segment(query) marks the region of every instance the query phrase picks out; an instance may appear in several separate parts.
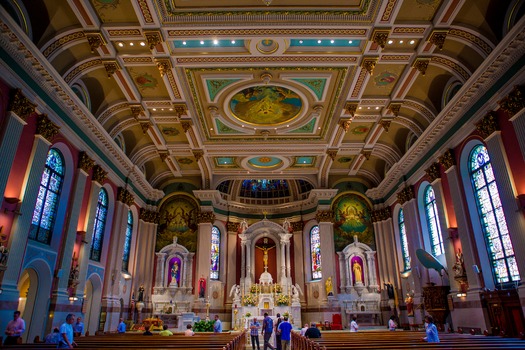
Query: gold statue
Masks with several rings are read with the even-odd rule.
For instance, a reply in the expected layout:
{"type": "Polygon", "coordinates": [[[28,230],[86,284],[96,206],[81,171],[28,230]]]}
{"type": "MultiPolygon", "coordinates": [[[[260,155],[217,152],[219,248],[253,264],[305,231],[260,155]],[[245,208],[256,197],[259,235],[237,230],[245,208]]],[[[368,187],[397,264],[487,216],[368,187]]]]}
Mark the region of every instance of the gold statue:
{"type": "Polygon", "coordinates": [[[325,283],[326,295],[329,296],[333,296],[333,288],[332,277],[328,277],[325,283]]]}
{"type": "Polygon", "coordinates": [[[263,252],[263,264],[264,268],[267,268],[268,266],[268,251],[276,247],[274,246],[270,247],[266,247],[254,246],[258,249],[262,250],[263,252]]]}
{"type": "Polygon", "coordinates": [[[354,261],[353,266],[353,271],[356,284],[358,282],[362,282],[362,269],[360,264],[356,261],[354,261]]]}

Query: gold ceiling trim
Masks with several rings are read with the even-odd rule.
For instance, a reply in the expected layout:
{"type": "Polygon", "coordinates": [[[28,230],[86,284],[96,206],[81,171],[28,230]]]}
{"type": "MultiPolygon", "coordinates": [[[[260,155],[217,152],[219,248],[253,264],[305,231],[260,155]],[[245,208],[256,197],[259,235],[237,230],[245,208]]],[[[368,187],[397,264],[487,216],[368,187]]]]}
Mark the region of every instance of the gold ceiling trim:
{"type": "Polygon", "coordinates": [[[203,29],[181,30],[168,30],[168,37],[175,38],[181,37],[181,38],[209,36],[257,36],[261,35],[268,36],[305,35],[320,36],[330,35],[345,36],[355,37],[358,36],[366,37],[368,29],[308,29],[272,28],[242,29],[239,29],[203,29]]]}
{"type": "Polygon", "coordinates": [[[103,61],[99,58],[95,58],[88,61],[84,62],[76,67],[71,71],[64,77],[65,82],[69,84],[69,83],[75,79],[83,72],[91,68],[97,67],[99,66],[103,67],[103,61]]]}
{"type": "Polygon", "coordinates": [[[273,62],[279,63],[288,62],[292,63],[303,62],[308,62],[315,63],[319,62],[328,63],[343,63],[350,64],[357,61],[357,57],[353,56],[327,56],[323,57],[303,56],[288,56],[284,57],[264,56],[257,57],[176,57],[177,64],[197,64],[205,63],[209,64],[232,63],[238,64],[239,63],[250,63],[273,62]]]}
{"type": "Polygon", "coordinates": [[[140,29],[110,29],[109,31],[108,29],[108,34],[111,38],[118,37],[132,37],[134,36],[143,38],[144,37],[140,29]]]}
{"type": "Polygon", "coordinates": [[[68,47],[72,42],[79,41],[85,39],[85,34],[83,30],[79,30],[75,32],[70,33],[57,37],[55,41],[50,44],[43,50],[43,54],[46,59],[50,57],[54,52],[58,51],[58,49],[67,45],[68,47]]]}
{"type": "Polygon", "coordinates": [[[464,30],[462,30],[457,28],[453,28],[448,31],[448,36],[458,38],[469,42],[474,44],[484,52],[488,56],[492,52],[493,48],[491,45],[478,36],[464,30]]]}

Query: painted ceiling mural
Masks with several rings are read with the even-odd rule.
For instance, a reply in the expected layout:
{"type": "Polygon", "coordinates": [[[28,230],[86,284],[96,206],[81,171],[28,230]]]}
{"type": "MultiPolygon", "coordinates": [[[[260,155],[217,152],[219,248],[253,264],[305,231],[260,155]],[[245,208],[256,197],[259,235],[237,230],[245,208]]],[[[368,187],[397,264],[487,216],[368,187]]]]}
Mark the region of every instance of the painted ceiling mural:
{"type": "Polygon", "coordinates": [[[173,237],[177,235],[177,243],[185,247],[191,252],[196,252],[197,234],[198,227],[196,217],[198,210],[197,203],[193,199],[186,195],[180,194],[171,197],[163,203],[160,209],[160,217],[157,234],[156,247],[157,252],[167,245],[173,243],[173,237]]]}
{"type": "Polygon", "coordinates": [[[371,208],[369,203],[363,196],[352,193],[346,193],[338,196],[332,206],[334,214],[334,240],[336,252],[342,251],[347,245],[354,242],[354,236],[357,236],[359,242],[363,243],[371,247],[375,251],[375,240],[373,226],[371,218],[371,208]]]}

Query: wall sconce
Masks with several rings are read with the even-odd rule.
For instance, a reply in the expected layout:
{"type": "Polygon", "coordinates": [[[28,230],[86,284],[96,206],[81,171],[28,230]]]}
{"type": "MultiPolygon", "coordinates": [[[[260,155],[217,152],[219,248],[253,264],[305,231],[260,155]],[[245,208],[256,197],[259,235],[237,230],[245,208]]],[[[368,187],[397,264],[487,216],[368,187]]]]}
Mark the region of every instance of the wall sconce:
{"type": "Polygon", "coordinates": [[[70,302],[78,301],[78,297],[74,296],[70,296],[69,299],[70,302]]]}
{"type": "Polygon", "coordinates": [[[525,194],[519,194],[521,195],[517,195],[516,199],[517,199],[518,208],[518,212],[520,210],[525,212],[525,194]]]}
{"type": "Polygon", "coordinates": [[[20,203],[20,199],[13,197],[4,197],[4,201],[8,204],[4,208],[4,213],[12,212],[14,214],[18,215],[22,215],[22,213],[20,212],[18,204],[20,203]],[[14,206],[14,209],[9,209],[8,207],[9,205],[9,207],[14,206]]]}
{"type": "Polygon", "coordinates": [[[459,297],[465,297],[468,295],[465,293],[457,293],[456,296],[459,297]]]}
{"type": "Polygon", "coordinates": [[[401,271],[400,276],[401,278],[406,279],[411,275],[412,271],[410,270],[406,270],[402,272],[401,271]]]}

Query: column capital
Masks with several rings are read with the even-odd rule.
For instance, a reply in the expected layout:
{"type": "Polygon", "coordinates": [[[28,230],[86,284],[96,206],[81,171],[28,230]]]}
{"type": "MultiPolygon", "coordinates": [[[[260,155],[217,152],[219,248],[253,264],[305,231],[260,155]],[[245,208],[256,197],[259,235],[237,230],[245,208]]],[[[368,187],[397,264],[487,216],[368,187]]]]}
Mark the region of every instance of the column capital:
{"type": "Polygon", "coordinates": [[[159,212],[149,210],[142,208],[140,210],[139,218],[145,222],[158,224],[157,223],[159,222],[159,212]]]}
{"type": "Polygon", "coordinates": [[[440,166],[439,163],[436,162],[432,164],[431,163],[430,167],[425,170],[426,173],[431,183],[435,181],[436,180],[441,178],[440,166]]]}
{"type": "Polygon", "coordinates": [[[227,224],[227,231],[230,232],[237,232],[239,231],[240,223],[228,221],[227,224]]]}
{"type": "Polygon", "coordinates": [[[292,232],[302,232],[304,228],[304,224],[303,221],[299,221],[297,222],[291,222],[292,232]]]}
{"type": "Polygon", "coordinates": [[[480,120],[480,121],[475,124],[476,128],[483,139],[487,139],[492,134],[500,129],[497,118],[496,112],[492,111],[488,113],[480,120]]]}
{"type": "Polygon", "coordinates": [[[197,215],[197,220],[198,224],[207,223],[212,224],[215,220],[215,215],[213,211],[200,211],[197,215]]]}
{"type": "Polygon", "coordinates": [[[401,205],[415,198],[414,186],[407,186],[399,192],[398,191],[397,198],[398,200],[401,205]]]}
{"type": "Polygon", "coordinates": [[[525,86],[515,86],[513,90],[509,94],[508,96],[503,99],[499,102],[500,108],[506,112],[509,116],[509,118],[516,114],[525,107],[525,86]]]}
{"type": "Polygon", "coordinates": [[[390,218],[391,218],[391,212],[389,207],[385,208],[384,208],[372,211],[371,215],[372,219],[373,222],[377,222],[386,220],[390,218]]]}
{"type": "Polygon", "coordinates": [[[122,187],[120,187],[118,188],[117,197],[117,201],[121,202],[127,205],[128,205],[128,207],[132,206],[134,203],[134,198],[132,194],[126,189],[122,187]]]}
{"type": "Polygon", "coordinates": [[[95,165],[93,168],[93,177],[92,175],[93,181],[95,181],[102,185],[105,180],[107,177],[107,171],[103,170],[99,165],[95,165]]]}
{"type": "Polygon", "coordinates": [[[443,167],[445,171],[449,169],[456,164],[454,154],[452,149],[448,149],[443,155],[439,157],[439,162],[443,167]]]}
{"type": "Polygon", "coordinates": [[[51,143],[58,132],[60,128],[50,121],[46,114],[40,114],[37,119],[37,123],[36,134],[43,136],[45,139],[51,143]]]}
{"type": "Polygon", "coordinates": [[[89,157],[86,152],[80,152],[79,154],[78,167],[88,173],[94,166],[95,164],[94,160],[89,157]]]}
{"type": "Polygon", "coordinates": [[[316,214],[316,220],[319,222],[332,222],[333,216],[333,211],[331,210],[318,210],[316,214]]]}
{"type": "Polygon", "coordinates": [[[7,110],[11,111],[25,121],[26,121],[27,117],[31,115],[35,111],[36,105],[30,102],[23,94],[20,89],[11,89],[11,94],[7,110]]]}

